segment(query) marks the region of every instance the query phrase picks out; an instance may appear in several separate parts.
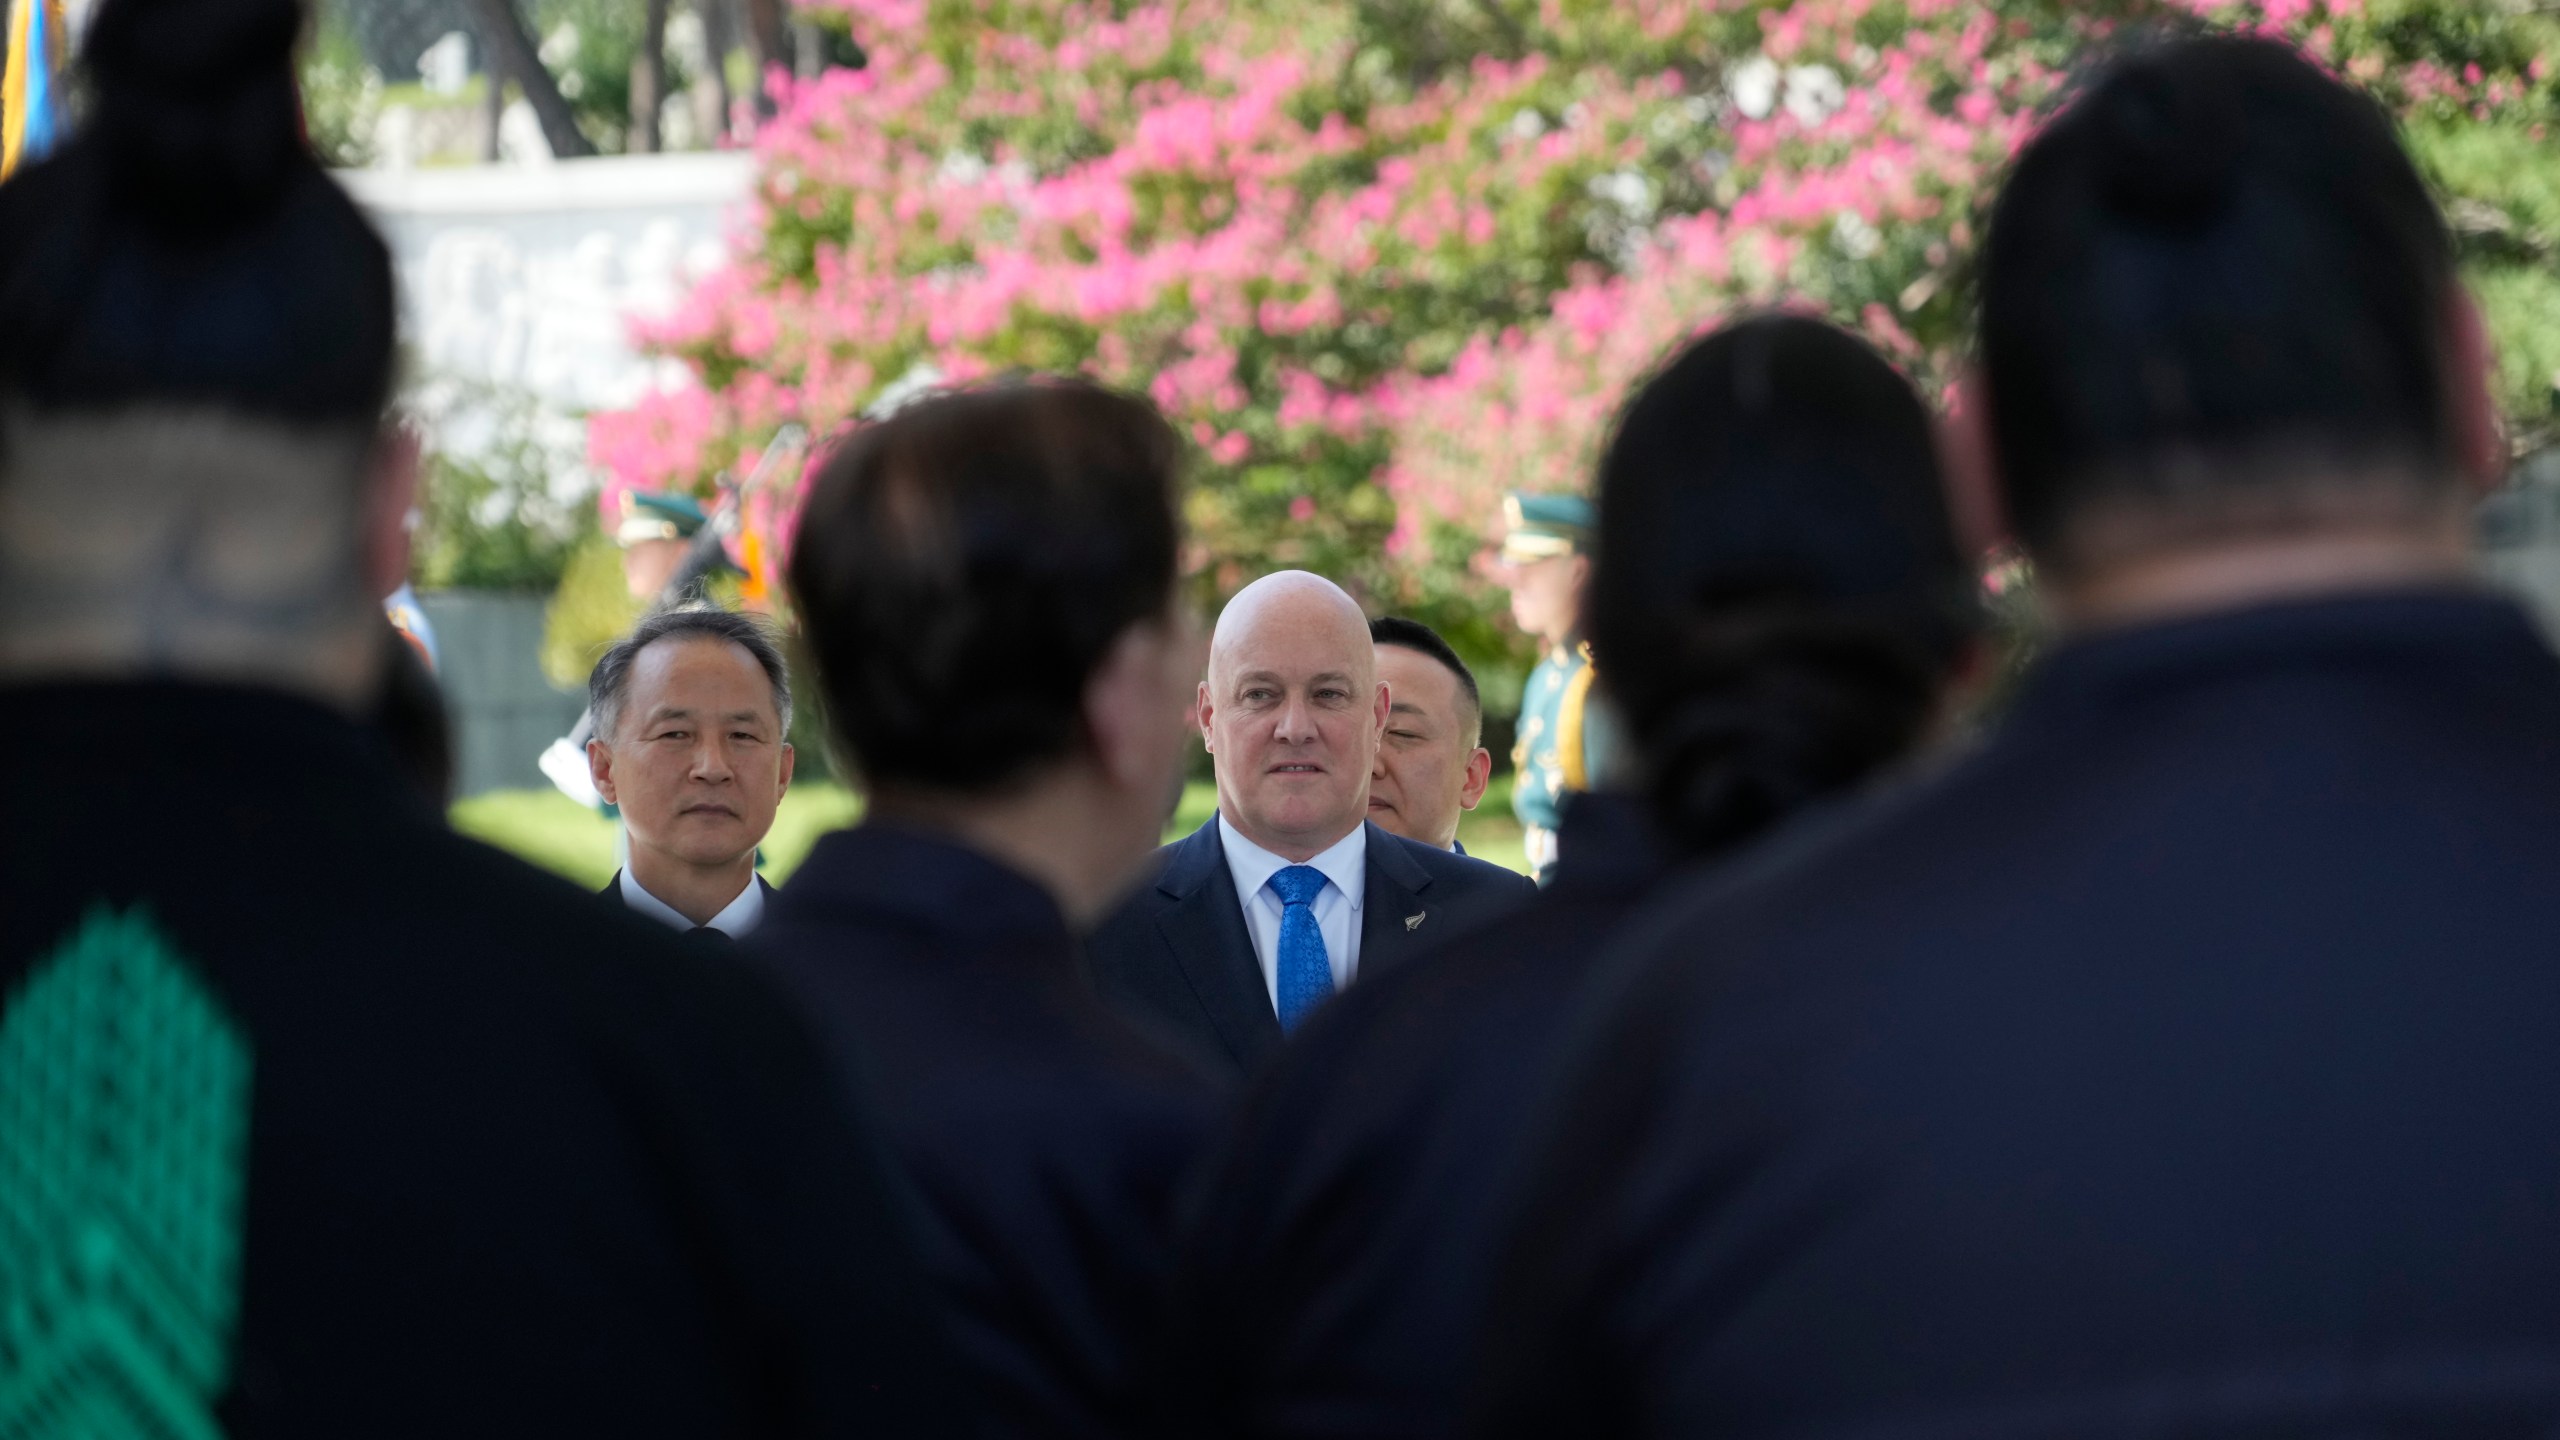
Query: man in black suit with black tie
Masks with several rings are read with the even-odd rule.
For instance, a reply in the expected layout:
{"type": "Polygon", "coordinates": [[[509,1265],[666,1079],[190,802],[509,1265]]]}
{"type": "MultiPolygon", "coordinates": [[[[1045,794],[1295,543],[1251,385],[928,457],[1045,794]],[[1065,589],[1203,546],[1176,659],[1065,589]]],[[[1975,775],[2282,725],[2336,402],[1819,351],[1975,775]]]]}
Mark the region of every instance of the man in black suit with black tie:
{"type": "Polygon", "coordinates": [[[1389,688],[1379,680],[1367,619],[1346,593],[1322,577],[1295,571],[1266,576],[1241,590],[1219,618],[1196,715],[1216,767],[1220,809],[1191,836],[1164,848],[1155,878],[1088,940],[1088,962],[1100,993],[1123,1012],[1188,1041],[1195,1051],[1241,1075],[1257,1067],[1311,1009],[1362,973],[1391,967],[1443,934],[1534,892],[1525,876],[1387,833],[1366,820],[1368,784],[1391,707],[1389,688]]]}
{"type": "Polygon", "coordinates": [[[603,894],[702,943],[725,944],[755,930],[774,891],[755,871],[758,850],[792,777],[794,752],[787,739],[792,707],[786,664],[763,623],[752,617],[700,604],[654,613],[598,661],[588,684],[594,737],[587,743],[591,777],[599,795],[620,808],[630,856],[603,894]]]}

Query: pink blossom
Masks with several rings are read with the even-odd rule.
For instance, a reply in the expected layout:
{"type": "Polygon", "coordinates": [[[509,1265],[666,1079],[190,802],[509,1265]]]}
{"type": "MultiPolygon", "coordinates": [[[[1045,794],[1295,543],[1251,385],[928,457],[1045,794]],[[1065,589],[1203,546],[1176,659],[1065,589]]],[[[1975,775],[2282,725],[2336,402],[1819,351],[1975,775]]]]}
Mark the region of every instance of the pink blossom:
{"type": "MultiPolygon", "coordinates": [[[[930,0],[800,0],[847,15],[872,59],[866,70],[769,83],[781,113],[755,136],[759,179],[730,264],[665,313],[634,321],[634,338],[696,380],[590,422],[589,452],[619,487],[692,485],[761,445],[786,419],[831,428],[923,365],[956,382],[1024,367],[1081,371],[1151,397],[1200,448],[1202,544],[1221,562],[1256,544],[1267,510],[1221,507],[1237,466],[1288,464],[1308,478],[1290,505],[1294,544],[1356,535],[1371,586],[1406,584],[1432,566],[1463,575],[1465,556],[1433,556],[1437,536],[1487,534],[1502,488],[1583,484],[1623,391],[1673,347],[1744,309],[1785,302],[1863,331],[1934,391],[1954,373],[1958,317],[1946,296],[1974,241],[1967,218],[2062,81],[2047,61],[2090,27],[2060,12],[2034,33],[2007,27],[2012,10],[1951,0],[1547,0],[1516,6],[1530,43],[1520,61],[1480,58],[1425,81],[1346,90],[1359,42],[1338,28],[1224,0],[1007,0],[1005,25],[952,25],[930,0]],[[1847,88],[1836,112],[1740,117],[1696,60],[1753,38],[1781,66],[1829,65],[1847,88]],[[1360,531],[1335,496],[1373,482],[1395,509],[1360,531]]],[[[2356,0],[2164,0],[2223,24],[2360,45],[2356,0]]],[[[2417,63],[2374,74],[2407,103],[2507,106],[2528,98],[2520,80],[2417,63]]]]}

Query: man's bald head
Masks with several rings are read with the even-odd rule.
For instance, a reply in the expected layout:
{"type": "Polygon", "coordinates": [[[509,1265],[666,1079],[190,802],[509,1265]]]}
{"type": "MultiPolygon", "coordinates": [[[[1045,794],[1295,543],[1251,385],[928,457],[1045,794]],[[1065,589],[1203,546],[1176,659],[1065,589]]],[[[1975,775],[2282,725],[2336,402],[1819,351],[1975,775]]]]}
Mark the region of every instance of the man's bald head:
{"type": "Polygon", "coordinates": [[[1390,702],[1378,678],[1366,615],[1338,585],[1312,573],[1288,571],[1265,577],[1239,591],[1220,615],[1213,639],[1207,680],[1200,688],[1200,716],[1205,742],[1215,758],[1222,816],[1249,840],[1294,861],[1304,861],[1348,835],[1365,819],[1369,778],[1390,702]]]}
{"type": "Polygon", "coordinates": [[[1309,571],[1280,571],[1257,580],[1240,590],[1221,612],[1212,641],[1208,667],[1213,685],[1240,654],[1250,655],[1280,636],[1303,637],[1316,643],[1337,645],[1346,660],[1368,659],[1367,667],[1355,673],[1364,680],[1375,679],[1374,650],[1368,638],[1368,619],[1357,603],[1337,584],[1309,571]]]}

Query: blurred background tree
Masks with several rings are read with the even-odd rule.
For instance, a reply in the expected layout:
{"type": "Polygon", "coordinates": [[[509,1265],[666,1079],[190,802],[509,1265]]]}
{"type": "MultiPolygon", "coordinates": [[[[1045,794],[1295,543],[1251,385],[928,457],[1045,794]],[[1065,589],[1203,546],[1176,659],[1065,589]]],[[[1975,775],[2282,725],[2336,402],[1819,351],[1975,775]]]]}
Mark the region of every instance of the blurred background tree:
{"type": "Polygon", "coordinates": [[[372,162],[374,126],[378,118],[384,86],[382,74],[367,58],[343,4],[324,5],[315,16],[312,39],[302,68],[305,123],[313,146],[325,165],[357,168],[372,162]]]}
{"type": "Polygon", "coordinates": [[[2502,347],[2501,396],[2519,438],[2548,438],[2560,355],[2560,168],[2546,130],[2560,115],[2551,69],[2560,18],[2526,0],[1261,0],[810,0],[801,13],[841,25],[868,65],[790,88],[759,144],[761,171],[749,244],[648,341],[685,364],[691,383],[593,421],[590,450],[615,486],[698,487],[786,420],[834,427],[918,376],[961,379],[1019,368],[1073,368],[1152,394],[1198,446],[1191,514],[1204,602],[1284,564],[1338,576],[1370,606],[1430,620],[1486,672],[1493,709],[1509,707],[1527,656],[1480,561],[1504,488],[1581,488],[1620,395],[1671,345],[1739,308],[1811,306],[1861,330],[1937,395],[1960,363],[1963,278],[1982,198],[2086,49],[2140,26],[2209,24],[2275,30],[2367,87],[2399,116],[2463,236],[2465,264],[2502,347]]]}
{"type": "Polygon", "coordinates": [[[860,67],[867,58],[840,13],[794,10],[783,0],[313,0],[317,22],[304,76],[328,112],[314,133],[331,163],[362,164],[372,159],[371,114],[353,112],[339,94],[370,70],[377,100],[387,90],[395,104],[487,103],[493,112],[512,94],[534,110],[553,155],[567,157],[728,144],[740,115],[771,116],[776,106],[762,84],[768,71],[811,79],[831,68],[860,67]],[[468,38],[471,97],[421,94],[421,56],[453,33],[468,38]]]}
{"type": "Polygon", "coordinates": [[[574,448],[565,445],[556,425],[546,425],[537,402],[528,395],[439,376],[411,385],[407,403],[445,443],[428,450],[412,541],[412,582],[423,591],[457,588],[548,593],[559,586],[574,550],[595,533],[595,492],[574,448]]]}

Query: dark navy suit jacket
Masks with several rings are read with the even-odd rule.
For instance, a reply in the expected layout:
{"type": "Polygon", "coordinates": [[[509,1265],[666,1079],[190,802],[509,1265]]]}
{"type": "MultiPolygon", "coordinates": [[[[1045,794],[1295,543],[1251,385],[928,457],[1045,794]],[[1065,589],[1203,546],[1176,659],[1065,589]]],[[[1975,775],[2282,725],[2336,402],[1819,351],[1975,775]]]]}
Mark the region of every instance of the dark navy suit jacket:
{"type": "Polygon", "coordinates": [[[1119,1437],[1146,1432],[1153,1420],[1178,1189],[1223,1111],[1226,1085],[1096,1004],[1078,970],[1075,946],[1057,905],[1030,879],[953,841],[879,822],[823,837],[747,944],[748,954],[776,967],[843,1048],[925,1213],[925,1262],[939,1284],[958,1347],[994,1418],[993,1434],[1032,1437],[1119,1437]]]}
{"type": "Polygon", "coordinates": [[[1177,1366],[1188,1433],[1229,1437],[1441,1437],[1457,1425],[1474,1329],[1487,1295],[1500,1192],[1525,1119],[1539,1105],[1576,996],[1614,928],[1670,866],[1636,799],[1588,793],[1568,797],[1555,881],[1513,912],[1442,937],[1427,955],[1363,978],[1312,1017],[1255,1086],[1185,1242],[1175,1329],[1185,1348],[1177,1366]]]}
{"type": "MultiPolygon", "coordinates": [[[[1218,821],[1214,815],[1193,834],[1162,848],[1159,872],[1087,939],[1086,956],[1096,989],[1116,1009],[1238,1076],[1254,1071],[1281,1048],[1283,1037],[1221,845],[1218,821]]],[[[1532,882],[1515,872],[1395,836],[1366,821],[1366,893],[1362,909],[1359,978],[1389,972],[1451,931],[1464,928],[1536,893],[1532,882]]]]}
{"type": "Polygon", "coordinates": [[[2295,603],[2111,634],[2068,645],[2032,675],[1999,735],[1973,757],[1828,834],[1672,892],[1626,930],[1630,971],[1578,1041],[1511,1241],[1480,1366],[1482,1434],[1533,1436],[2551,1435],[2560,1414],[2560,666],[2524,615],[2502,601],[2452,591],[2295,603]]]}

